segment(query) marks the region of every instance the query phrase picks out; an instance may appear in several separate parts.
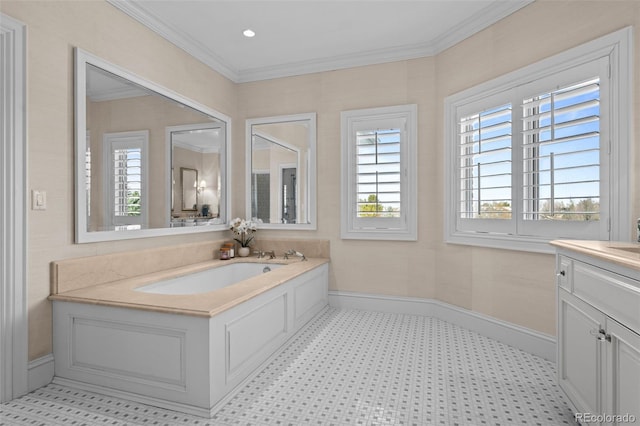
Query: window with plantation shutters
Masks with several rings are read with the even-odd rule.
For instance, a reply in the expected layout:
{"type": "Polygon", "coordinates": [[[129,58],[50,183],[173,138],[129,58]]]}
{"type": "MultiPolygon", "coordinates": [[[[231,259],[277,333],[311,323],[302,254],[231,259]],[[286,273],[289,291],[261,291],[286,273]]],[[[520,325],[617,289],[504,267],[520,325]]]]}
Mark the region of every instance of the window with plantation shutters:
{"type": "Polygon", "coordinates": [[[494,229],[492,219],[512,219],[512,104],[507,103],[468,115],[461,116],[459,120],[459,152],[458,159],[459,193],[458,218],[462,221],[469,219],[474,219],[473,228],[480,226],[483,231],[494,229]],[[477,224],[482,219],[483,225],[477,224]]]}
{"type": "Polygon", "coordinates": [[[608,58],[602,58],[558,73],[552,77],[547,77],[520,87],[518,91],[520,107],[521,134],[520,138],[522,158],[521,185],[521,202],[518,229],[521,234],[549,237],[608,239],[609,201],[607,172],[609,160],[608,102],[607,95],[609,91],[608,58]]]}
{"type": "Polygon", "coordinates": [[[523,158],[524,166],[523,187],[524,191],[523,216],[524,220],[557,220],[580,221],[599,220],[600,176],[600,91],[599,77],[553,91],[544,93],[524,100],[522,107],[523,111],[523,158]]]}
{"type": "Polygon", "coordinates": [[[357,184],[356,213],[357,218],[401,218],[401,139],[402,129],[394,128],[361,130],[356,132],[356,153],[357,161],[356,180],[357,184]]]}
{"type": "Polygon", "coordinates": [[[127,217],[140,218],[141,180],[142,175],[141,166],[141,148],[116,148],[113,152],[113,168],[114,204],[114,215],[117,219],[127,217]]]}
{"type": "Polygon", "coordinates": [[[342,202],[342,237],[356,239],[386,239],[413,240],[417,238],[416,209],[416,168],[417,109],[415,105],[402,106],[350,111],[342,112],[342,202]]]}
{"type": "Polygon", "coordinates": [[[447,172],[446,197],[446,239],[451,242],[538,251],[549,251],[546,244],[551,239],[563,238],[608,240],[625,238],[624,230],[629,228],[627,209],[630,135],[629,99],[621,88],[630,86],[630,72],[620,64],[631,64],[620,46],[629,43],[630,31],[621,31],[447,98],[445,102],[447,172]]]}
{"type": "Polygon", "coordinates": [[[141,131],[137,132],[109,133],[104,135],[105,154],[107,175],[105,180],[107,184],[106,201],[107,214],[115,230],[134,229],[140,229],[146,227],[147,205],[147,185],[146,172],[148,137],[148,131],[141,131]]]}

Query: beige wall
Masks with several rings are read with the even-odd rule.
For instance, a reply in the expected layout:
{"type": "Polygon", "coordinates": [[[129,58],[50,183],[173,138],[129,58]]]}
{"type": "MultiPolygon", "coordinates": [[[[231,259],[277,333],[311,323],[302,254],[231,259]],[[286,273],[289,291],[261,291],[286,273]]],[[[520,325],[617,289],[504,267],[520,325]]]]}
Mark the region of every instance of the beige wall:
{"type": "MultiPolygon", "coordinates": [[[[49,292],[49,262],[53,260],[206,240],[211,234],[194,235],[78,245],[73,244],[73,144],[72,49],[75,45],[232,117],[233,121],[233,217],[244,215],[244,118],[317,111],[318,117],[318,231],[260,231],[258,237],[298,237],[325,238],[331,240],[331,289],[437,299],[547,333],[555,334],[553,256],[443,244],[443,97],[625,26],[640,24],[640,2],[631,1],[538,1],[435,57],[236,85],[227,80],[107,4],[100,2],[1,2],[0,10],[28,25],[28,187],[47,190],[48,210],[29,212],[28,268],[29,302],[29,355],[31,360],[51,352],[51,307],[46,298],[49,292]],[[418,178],[419,186],[419,233],[417,242],[342,241],[339,236],[340,208],[340,111],[409,103],[419,104],[418,178]]],[[[640,217],[640,197],[637,183],[632,192],[633,217],[640,217]]],[[[638,80],[634,89],[635,123],[640,122],[638,80]]],[[[640,170],[640,149],[636,145],[632,170],[640,170]]],[[[637,30],[635,35],[636,71],[640,54],[640,42],[637,30]]]]}

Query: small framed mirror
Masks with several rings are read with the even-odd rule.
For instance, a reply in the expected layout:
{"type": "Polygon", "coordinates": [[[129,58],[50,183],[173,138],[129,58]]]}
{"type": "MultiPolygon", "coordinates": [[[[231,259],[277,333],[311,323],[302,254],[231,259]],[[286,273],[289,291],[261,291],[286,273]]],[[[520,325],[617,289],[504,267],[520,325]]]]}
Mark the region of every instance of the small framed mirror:
{"type": "Polygon", "coordinates": [[[246,213],[252,218],[259,219],[261,228],[282,229],[316,229],[316,113],[248,119],[246,123],[246,213]]]}

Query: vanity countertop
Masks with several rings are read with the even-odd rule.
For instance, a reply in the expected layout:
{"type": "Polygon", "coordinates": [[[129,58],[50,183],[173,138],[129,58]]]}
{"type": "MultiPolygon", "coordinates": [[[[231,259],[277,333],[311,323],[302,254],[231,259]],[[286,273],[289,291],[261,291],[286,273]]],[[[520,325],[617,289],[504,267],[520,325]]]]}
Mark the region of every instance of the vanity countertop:
{"type": "Polygon", "coordinates": [[[49,300],[92,304],[131,308],[151,311],[203,317],[210,317],[229,309],[293,278],[329,262],[328,258],[310,258],[306,261],[302,261],[298,258],[284,259],[259,259],[254,257],[236,258],[229,260],[212,260],[139,276],[57,293],[50,294],[49,300]],[[223,288],[200,294],[176,295],[156,294],[136,291],[137,288],[153,283],[234,263],[242,262],[283,264],[287,266],[275,269],[267,274],[262,274],[223,288]]]}
{"type": "Polygon", "coordinates": [[[555,240],[550,243],[557,247],[562,248],[605,260],[640,272],[640,244],[636,243],[626,242],[598,241],[580,240],[555,240]]]}

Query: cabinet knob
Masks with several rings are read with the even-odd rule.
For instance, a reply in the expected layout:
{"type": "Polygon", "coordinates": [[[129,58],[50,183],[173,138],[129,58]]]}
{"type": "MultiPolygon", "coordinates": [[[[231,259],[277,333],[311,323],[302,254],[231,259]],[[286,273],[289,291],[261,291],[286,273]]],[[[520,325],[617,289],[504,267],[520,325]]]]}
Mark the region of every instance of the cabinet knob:
{"type": "Polygon", "coordinates": [[[562,277],[566,276],[566,272],[563,270],[562,270],[555,275],[559,277],[562,276],[562,277]]]}
{"type": "Polygon", "coordinates": [[[596,337],[598,341],[605,342],[611,342],[611,335],[607,334],[604,329],[600,329],[598,330],[590,330],[590,334],[595,337],[596,337]]]}

